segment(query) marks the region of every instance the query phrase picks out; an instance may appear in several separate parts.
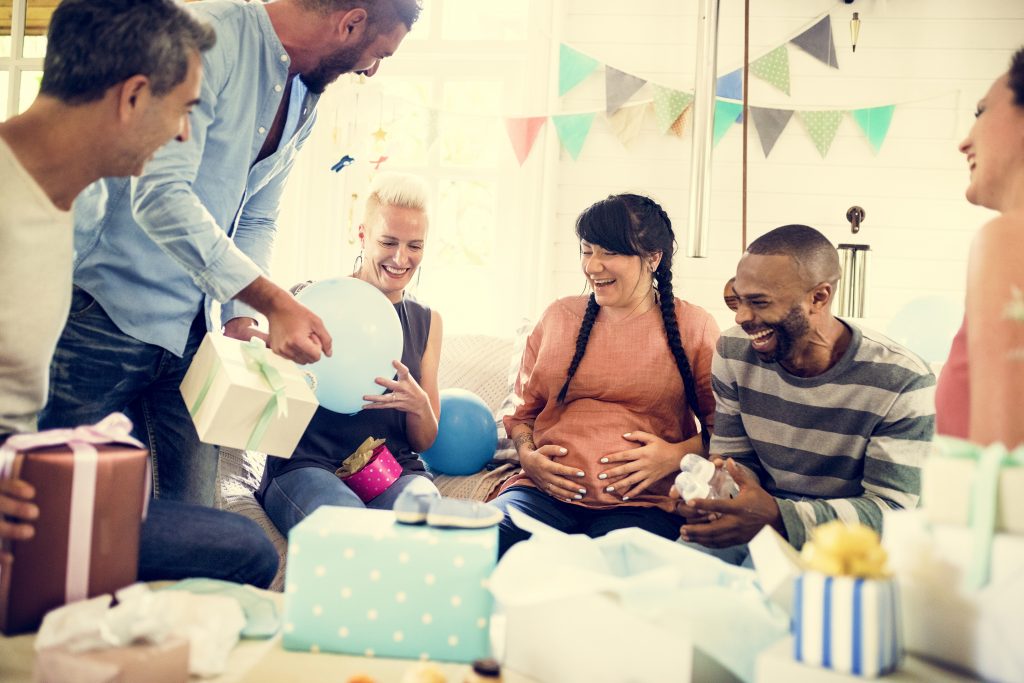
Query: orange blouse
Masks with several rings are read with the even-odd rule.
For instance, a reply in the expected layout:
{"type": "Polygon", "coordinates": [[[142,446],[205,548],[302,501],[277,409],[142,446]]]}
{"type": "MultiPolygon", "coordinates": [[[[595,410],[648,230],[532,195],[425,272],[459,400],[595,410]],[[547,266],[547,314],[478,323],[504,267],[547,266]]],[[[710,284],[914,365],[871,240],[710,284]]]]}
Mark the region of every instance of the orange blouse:
{"type": "MultiPolygon", "coordinates": [[[[627,503],[604,489],[608,482],[596,479],[599,472],[611,467],[597,462],[605,455],[640,446],[621,435],[634,431],[647,431],[675,444],[699,433],[691,409],[686,400],[682,380],[668,342],[659,306],[640,315],[617,322],[595,321],[587,347],[562,405],[556,402],[573,355],[588,298],[579,296],[560,299],[549,306],[529,337],[515,385],[517,409],[503,420],[508,434],[518,424],[532,425],[535,444],[539,447],[552,444],[567,448],[568,454],[556,462],[578,468],[586,474],[579,484],[587,489],[586,497],[574,503],[599,510],[620,505],[656,506],[672,512],[675,506],[667,495],[673,479],[667,477],[627,503]]],[[[675,307],[681,340],[693,373],[700,410],[709,428],[714,423],[715,401],[711,387],[711,365],[719,331],[713,318],[704,309],[676,298],[675,307]]],[[[534,484],[524,472],[510,479],[504,487],[534,484]]]]}

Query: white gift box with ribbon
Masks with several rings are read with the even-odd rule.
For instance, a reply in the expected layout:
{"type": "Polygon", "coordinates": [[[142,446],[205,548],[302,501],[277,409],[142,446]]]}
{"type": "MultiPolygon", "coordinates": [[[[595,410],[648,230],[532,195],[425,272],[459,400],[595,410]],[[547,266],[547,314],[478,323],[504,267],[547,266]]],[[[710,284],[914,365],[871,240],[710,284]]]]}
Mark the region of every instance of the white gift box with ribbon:
{"type": "Polygon", "coordinates": [[[273,353],[259,340],[245,342],[214,334],[206,334],[179,389],[189,410],[201,441],[206,443],[246,450],[253,450],[281,457],[290,457],[318,407],[318,403],[302,372],[294,363],[273,353]]]}

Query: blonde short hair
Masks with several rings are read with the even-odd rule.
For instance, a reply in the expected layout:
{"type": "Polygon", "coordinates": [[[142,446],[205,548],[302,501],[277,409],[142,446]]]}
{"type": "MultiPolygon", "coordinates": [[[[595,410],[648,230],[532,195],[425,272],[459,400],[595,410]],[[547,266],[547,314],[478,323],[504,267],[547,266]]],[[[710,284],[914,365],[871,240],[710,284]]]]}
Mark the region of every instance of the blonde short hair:
{"type": "Polygon", "coordinates": [[[425,181],[418,176],[406,173],[382,172],[376,175],[369,186],[363,219],[363,225],[369,228],[379,216],[381,207],[388,206],[421,210],[425,215],[428,211],[429,189],[425,181]]]}

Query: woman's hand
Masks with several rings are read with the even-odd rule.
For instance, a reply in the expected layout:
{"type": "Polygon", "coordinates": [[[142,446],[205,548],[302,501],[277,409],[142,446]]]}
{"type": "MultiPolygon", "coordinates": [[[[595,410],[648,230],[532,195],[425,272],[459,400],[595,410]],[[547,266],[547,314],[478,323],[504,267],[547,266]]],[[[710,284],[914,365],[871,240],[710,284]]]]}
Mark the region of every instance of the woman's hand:
{"type": "Polygon", "coordinates": [[[560,464],[554,460],[567,454],[567,449],[554,445],[546,445],[535,449],[520,448],[520,462],[523,470],[538,488],[559,499],[568,502],[582,499],[588,491],[580,484],[585,472],[560,464]]]}
{"type": "Polygon", "coordinates": [[[429,396],[412,376],[410,370],[399,361],[395,360],[392,364],[397,372],[397,379],[389,379],[381,377],[376,377],[375,382],[390,392],[380,395],[364,395],[363,400],[368,402],[363,405],[363,409],[394,409],[418,415],[425,415],[432,412],[429,396]]]}
{"type": "Polygon", "coordinates": [[[605,491],[621,496],[624,502],[638,495],[657,482],[678,472],[680,460],[682,456],[682,444],[670,443],[647,432],[637,431],[622,435],[625,439],[639,443],[638,447],[608,455],[600,459],[599,463],[615,465],[598,474],[598,479],[606,481],[605,491]]]}

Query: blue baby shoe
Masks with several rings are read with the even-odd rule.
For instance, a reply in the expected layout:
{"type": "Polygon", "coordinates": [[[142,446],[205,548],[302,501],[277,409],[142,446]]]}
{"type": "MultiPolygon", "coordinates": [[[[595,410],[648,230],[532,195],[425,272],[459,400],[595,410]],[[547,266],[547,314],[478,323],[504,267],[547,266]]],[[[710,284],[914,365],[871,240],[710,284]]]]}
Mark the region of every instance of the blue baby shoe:
{"type": "Polygon", "coordinates": [[[490,504],[455,498],[441,498],[430,506],[426,519],[428,525],[436,527],[443,527],[477,529],[495,525],[503,519],[504,513],[498,508],[490,504]]]}
{"type": "Polygon", "coordinates": [[[394,503],[393,509],[397,521],[404,524],[421,524],[427,521],[429,511],[432,505],[441,499],[439,493],[432,491],[428,493],[416,492],[407,487],[399,496],[394,503]]]}

